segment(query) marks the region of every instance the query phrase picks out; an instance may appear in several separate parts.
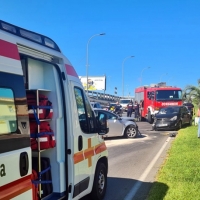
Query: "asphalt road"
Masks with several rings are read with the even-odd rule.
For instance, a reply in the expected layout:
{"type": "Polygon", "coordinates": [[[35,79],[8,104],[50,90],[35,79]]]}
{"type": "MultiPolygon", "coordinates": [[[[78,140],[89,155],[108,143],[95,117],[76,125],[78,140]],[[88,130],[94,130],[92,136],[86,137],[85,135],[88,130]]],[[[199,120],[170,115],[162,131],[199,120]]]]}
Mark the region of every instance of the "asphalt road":
{"type": "MultiPolygon", "coordinates": [[[[147,122],[137,122],[141,135],[134,139],[127,139],[119,137],[105,139],[108,150],[109,156],[109,164],[108,181],[106,194],[104,200],[145,200],[148,194],[153,182],[155,181],[155,177],[158,171],[166,156],[166,153],[174,137],[169,137],[173,131],[151,131],[151,125],[147,122]]],[[[166,186],[165,186],[167,191],[167,184],[166,186]]]]}

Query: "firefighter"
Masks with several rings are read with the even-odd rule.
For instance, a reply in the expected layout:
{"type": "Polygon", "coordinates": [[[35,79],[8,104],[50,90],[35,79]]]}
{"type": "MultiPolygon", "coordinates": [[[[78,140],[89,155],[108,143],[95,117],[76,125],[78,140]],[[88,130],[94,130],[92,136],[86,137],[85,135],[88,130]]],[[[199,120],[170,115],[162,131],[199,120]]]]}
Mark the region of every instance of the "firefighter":
{"type": "Polygon", "coordinates": [[[131,100],[127,105],[127,117],[131,117],[133,110],[133,102],[131,100]]]}
{"type": "Polygon", "coordinates": [[[135,119],[137,119],[138,121],[139,117],[139,105],[137,101],[136,100],[134,105],[135,115],[135,119]]]}

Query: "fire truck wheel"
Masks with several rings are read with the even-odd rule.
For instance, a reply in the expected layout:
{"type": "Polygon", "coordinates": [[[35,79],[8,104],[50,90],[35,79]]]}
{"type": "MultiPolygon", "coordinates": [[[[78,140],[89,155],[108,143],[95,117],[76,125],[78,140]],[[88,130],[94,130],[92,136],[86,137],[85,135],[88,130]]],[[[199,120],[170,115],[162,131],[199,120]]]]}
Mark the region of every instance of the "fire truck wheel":
{"type": "Polygon", "coordinates": [[[152,113],[148,112],[148,121],[151,125],[153,123],[153,119],[151,114],[152,113]]]}
{"type": "Polygon", "coordinates": [[[107,173],[106,166],[102,163],[101,162],[97,164],[94,180],[92,191],[89,196],[89,199],[94,200],[103,200],[104,197],[106,192],[107,182],[107,173]]]}
{"type": "Polygon", "coordinates": [[[126,138],[135,138],[137,135],[137,130],[133,125],[129,125],[125,130],[124,135],[126,138]]]}

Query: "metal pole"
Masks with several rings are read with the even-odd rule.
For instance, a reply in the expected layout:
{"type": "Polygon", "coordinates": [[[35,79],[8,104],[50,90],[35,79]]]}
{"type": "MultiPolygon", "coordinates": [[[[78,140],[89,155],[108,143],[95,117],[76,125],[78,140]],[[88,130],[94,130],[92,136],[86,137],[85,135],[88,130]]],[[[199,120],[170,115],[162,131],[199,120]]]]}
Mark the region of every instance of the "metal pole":
{"type": "Polygon", "coordinates": [[[124,71],[123,70],[124,66],[124,62],[129,58],[135,57],[133,56],[129,56],[125,58],[122,63],[122,97],[124,97],[124,71]]]}
{"type": "Polygon", "coordinates": [[[87,96],[88,94],[88,72],[89,62],[89,58],[88,54],[89,44],[92,38],[96,36],[101,36],[106,34],[104,33],[99,33],[101,34],[96,34],[90,37],[87,43],[86,56],[86,84],[87,96]]]}

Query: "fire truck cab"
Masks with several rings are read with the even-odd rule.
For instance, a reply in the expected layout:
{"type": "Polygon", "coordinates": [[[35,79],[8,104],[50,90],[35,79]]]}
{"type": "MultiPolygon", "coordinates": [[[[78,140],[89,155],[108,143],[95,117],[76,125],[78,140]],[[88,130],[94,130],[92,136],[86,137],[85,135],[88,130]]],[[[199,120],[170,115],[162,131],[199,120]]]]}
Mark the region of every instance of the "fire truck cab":
{"type": "Polygon", "coordinates": [[[0,200],[6,200],[10,199],[21,200],[33,200],[46,199],[51,200],[62,199],[77,200],[87,195],[96,200],[102,200],[106,192],[108,165],[108,152],[103,137],[108,131],[106,115],[100,112],[97,117],[90,104],[89,100],[74,68],[67,58],[63,55],[58,46],[52,39],[42,35],[16,26],[0,20],[0,200]]]}
{"type": "Polygon", "coordinates": [[[135,89],[135,100],[142,103],[139,104],[141,105],[140,110],[140,118],[141,120],[146,119],[149,123],[153,123],[153,120],[155,115],[161,107],[163,107],[173,105],[182,105],[182,92],[181,88],[169,86],[166,86],[166,83],[158,84],[152,84],[149,86],[145,86],[139,87],[135,89]]]}

